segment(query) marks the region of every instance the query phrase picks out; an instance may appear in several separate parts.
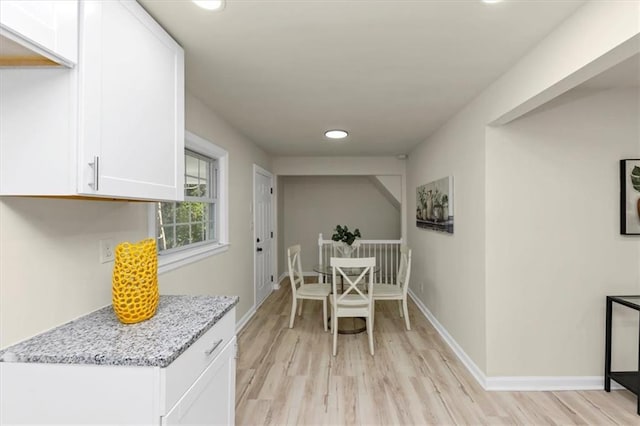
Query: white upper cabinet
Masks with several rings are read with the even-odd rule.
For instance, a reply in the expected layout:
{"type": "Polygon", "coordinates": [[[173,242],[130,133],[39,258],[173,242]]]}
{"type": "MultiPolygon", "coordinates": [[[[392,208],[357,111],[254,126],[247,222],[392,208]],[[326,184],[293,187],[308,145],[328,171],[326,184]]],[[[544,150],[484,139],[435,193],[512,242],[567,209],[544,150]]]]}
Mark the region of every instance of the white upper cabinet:
{"type": "Polygon", "coordinates": [[[121,194],[136,198],[161,199],[177,199],[182,197],[184,168],[184,61],[182,48],[134,1],[88,1],[83,4],[81,18],[83,33],[80,42],[80,139],[81,154],[79,192],[88,195],[96,194],[117,196],[121,194]]]}
{"type": "Polygon", "coordinates": [[[78,55],[78,0],[51,1],[39,0],[0,0],[0,65],[11,66],[46,65],[59,64],[71,67],[77,63],[78,55]]]}
{"type": "Polygon", "coordinates": [[[143,200],[183,200],[184,173],[184,54],[182,48],[134,1],[130,0],[80,1],[80,29],[78,66],[72,69],[0,69],[0,195],[86,196],[143,200]]]}

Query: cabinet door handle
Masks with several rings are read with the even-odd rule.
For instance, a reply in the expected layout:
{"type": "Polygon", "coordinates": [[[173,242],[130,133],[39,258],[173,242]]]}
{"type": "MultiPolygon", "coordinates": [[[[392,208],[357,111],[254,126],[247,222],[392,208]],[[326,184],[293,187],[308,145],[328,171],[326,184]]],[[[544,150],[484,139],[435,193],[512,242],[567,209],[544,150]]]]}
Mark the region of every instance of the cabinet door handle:
{"type": "Polygon", "coordinates": [[[208,356],[212,354],[216,349],[223,341],[223,339],[221,339],[219,340],[213,344],[213,346],[209,349],[205,350],[205,355],[208,356]]]}
{"type": "Polygon", "coordinates": [[[93,183],[89,184],[96,192],[99,191],[99,156],[94,156],[94,161],[89,163],[88,163],[93,169],[93,183]]]}

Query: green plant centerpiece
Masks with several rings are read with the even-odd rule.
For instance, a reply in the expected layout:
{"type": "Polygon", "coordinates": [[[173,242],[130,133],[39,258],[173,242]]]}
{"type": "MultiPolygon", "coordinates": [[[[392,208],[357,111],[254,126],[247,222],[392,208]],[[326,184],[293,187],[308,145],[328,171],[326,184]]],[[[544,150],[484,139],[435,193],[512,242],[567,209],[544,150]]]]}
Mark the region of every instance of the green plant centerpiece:
{"type": "Polygon", "coordinates": [[[337,225],[335,229],[331,239],[334,241],[342,242],[350,246],[352,245],[356,238],[361,238],[361,233],[357,227],[353,232],[349,231],[348,227],[346,226],[337,225]]]}

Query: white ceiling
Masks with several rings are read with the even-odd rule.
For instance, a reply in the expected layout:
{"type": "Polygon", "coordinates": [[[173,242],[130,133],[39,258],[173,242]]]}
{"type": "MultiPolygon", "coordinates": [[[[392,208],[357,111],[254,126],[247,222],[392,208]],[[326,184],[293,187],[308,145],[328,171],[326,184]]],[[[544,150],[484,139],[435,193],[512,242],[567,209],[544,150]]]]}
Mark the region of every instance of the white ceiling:
{"type": "Polygon", "coordinates": [[[584,1],[507,0],[497,4],[486,4],[476,0],[406,0],[384,1],[362,0],[228,0],[222,12],[208,12],[185,0],[139,0],[142,5],[164,26],[185,49],[187,90],[202,100],[239,131],[274,155],[393,155],[407,153],[497,78],[581,5],[584,1]],[[322,133],[332,127],[349,130],[350,137],[344,142],[327,142],[322,133]]]}

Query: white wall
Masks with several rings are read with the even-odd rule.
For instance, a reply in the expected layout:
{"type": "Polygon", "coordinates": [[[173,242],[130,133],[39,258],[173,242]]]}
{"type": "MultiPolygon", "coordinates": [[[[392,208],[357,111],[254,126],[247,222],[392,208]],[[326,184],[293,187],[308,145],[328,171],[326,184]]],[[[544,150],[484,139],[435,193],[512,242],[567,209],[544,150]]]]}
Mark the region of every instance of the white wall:
{"type": "Polygon", "coordinates": [[[402,202],[402,181],[399,176],[390,176],[376,176],[376,178],[398,202],[402,202]]]}
{"type": "Polygon", "coordinates": [[[115,241],[137,241],[147,237],[147,203],[3,197],[0,201],[0,347],[4,347],[76,318],[111,303],[111,276],[113,263],[100,264],[99,259],[99,239],[111,238],[115,241]]]}
{"type": "Polygon", "coordinates": [[[402,182],[403,180],[401,176],[394,176],[389,175],[385,176],[376,176],[371,178],[375,184],[379,186],[387,195],[396,206],[401,206],[403,199],[403,192],[402,182]]]}
{"type": "MultiPolygon", "coordinates": [[[[604,362],[604,311],[606,294],[640,294],[640,274],[638,270],[640,238],[619,235],[619,159],[640,157],[640,90],[626,88],[614,90],[576,90],[505,126],[489,129],[487,133],[487,335],[488,358],[487,375],[492,376],[513,376],[525,374],[533,376],[601,376],[604,362]]],[[[637,369],[635,353],[638,349],[636,312],[632,328],[628,316],[617,316],[616,332],[619,339],[615,346],[618,368],[637,369]]]]}
{"type": "MultiPolygon", "coordinates": [[[[407,214],[409,244],[414,248],[415,269],[410,287],[483,374],[492,376],[577,375],[602,375],[602,324],[598,324],[597,295],[604,310],[603,294],[624,289],[638,289],[638,240],[619,238],[616,227],[608,222],[609,234],[601,230],[591,239],[569,227],[553,237],[539,230],[532,218],[557,209],[537,204],[535,214],[526,207],[548,198],[564,207],[566,221],[568,207],[565,203],[574,195],[569,187],[575,177],[561,174],[558,154],[564,163],[584,160],[592,165],[600,154],[598,176],[602,179],[615,178],[609,185],[618,185],[613,160],[629,155],[629,146],[618,140],[587,155],[578,150],[579,133],[570,133],[571,147],[555,147],[550,141],[563,139],[565,126],[562,116],[532,125],[529,131],[541,132],[547,139],[546,148],[533,144],[512,146],[503,136],[518,128],[516,123],[504,128],[487,129],[487,123],[505,122],[566,91],[603,68],[620,62],[639,51],[640,2],[588,2],[513,67],[409,155],[407,171],[407,193],[411,194],[416,186],[449,175],[454,175],[455,234],[450,236],[417,229],[411,223],[415,209],[415,196],[410,196],[407,214]],[[549,282],[559,276],[564,277],[563,288],[579,291],[582,287],[583,271],[574,271],[548,269],[544,260],[561,258],[566,255],[562,248],[601,243],[619,253],[623,250],[621,270],[612,274],[610,265],[600,266],[590,283],[592,290],[576,298],[587,304],[577,308],[575,295],[569,290],[558,293],[538,281],[549,282]],[[547,175],[538,175],[544,184],[519,192],[511,151],[521,164],[546,164],[544,169],[566,179],[549,182],[547,175]],[[526,280],[521,293],[510,289],[516,276],[531,274],[538,280],[526,280]],[[503,184],[516,189],[518,205],[499,195],[503,184]],[[544,301],[549,303],[556,322],[537,320],[547,312],[544,301]],[[550,238],[548,242],[533,244],[537,232],[550,238]],[[605,290],[601,281],[593,288],[596,278],[606,278],[610,286],[605,290]],[[528,225],[532,227],[518,240],[520,230],[528,225]],[[578,341],[560,341],[560,336],[571,336],[578,341]],[[530,336],[535,342],[518,348],[530,336]],[[528,214],[525,221],[520,220],[524,209],[528,214]],[[515,307],[525,307],[526,317],[515,307]],[[578,360],[570,369],[567,360],[578,360]],[[577,331],[575,316],[582,320],[577,331]],[[549,126],[546,133],[536,126],[549,126]],[[594,315],[595,319],[585,320],[585,315],[594,315]],[[535,313],[526,302],[536,305],[535,313]],[[585,348],[595,352],[585,356],[585,348]],[[509,325],[513,321],[522,327],[509,325]]],[[[599,186],[610,208],[593,213],[598,219],[618,217],[617,191],[599,186]]],[[[604,109],[602,118],[606,129],[615,128],[617,121],[604,109]]],[[[584,121],[568,113],[573,128],[584,121]]],[[[596,256],[590,253],[591,268],[597,268],[596,256]]],[[[579,194],[575,202],[584,202],[584,194],[579,194]]],[[[624,354],[620,362],[629,362],[624,354]]],[[[633,124],[638,125],[637,111],[633,124]]]]}
{"type": "MultiPolygon", "coordinates": [[[[278,178],[282,176],[400,176],[401,199],[406,201],[406,167],[407,163],[405,159],[399,159],[393,156],[384,156],[380,157],[273,157],[273,172],[278,178]]],[[[403,202],[400,207],[401,213],[401,237],[406,241],[407,221],[407,203],[403,202]]],[[[280,271],[284,262],[281,255],[278,261],[280,271]]],[[[283,248],[279,243],[278,252],[282,254],[283,248]]]]}
{"type": "Polygon", "coordinates": [[[196,97],[188,95],[186,99],[186,126],[189,131],[226,149],[229,153],[229,237],[230,247],[227,252],[203,260],[179,269],[162,274],[159,279],[160,290],[162,294],[192,294],[237,295],[241,297],[237,307],[238,320],[254,307],[253,259],[253,219],[252,215],[253,189],[253,163],[267,170],[271,169],[270,158],[267,154],[220,119],[196,97]]]}
{"type": "MultiPolygon", "coordinates": [[[[147,237],[147,203],[2,197],[0,201],[0,347],[5,347],[78,317],[111,303],[111,275],[113,263],[99,264],[99,239],[111,238],[117,243],[123,241],[136,241],[147,237]]],[[[187,129],[229,150],[229,182],[230,248],[227,252],[159,276],[160,294],[218,294],[239,295],[238,319],[253,308],[253,251],[251,223],[252,183],[252,164],[256,163],[265,169],[270,169],[270,157],[252,143],[238,134],[195,97],[187,94],[186,105],[187,129]]]]}
{"type": "Polygon", "coordinates": [[[484,93],[492,98],[485,111],[489,123],[503,124],[535,108],[632,56],[640,52],[640,1],[588,1],[561,25],[551,33],[498,80],[484,93]]]}
{"type": "Polygon", "coordinates": [[[486,352],[485,271],[484,255],[485,251],[485,185],[484,145],[481,136],[485,125],[474,109],[467,109],[410,154],[408,160],[407,174],[408,218],[408,245],[413,248],[410,288],[474,361],[479,368],[484,369],[486,352]],[[416,227],[416,187],[447,176],[453,176],[454,224],[454,235],[416,227]]]}
{"type": "Polygon", "coordinates": [[[286,248],[294,244],[301,244],[303,250],[301,260],[305,272],[311,272],[314,265],[318,263],[318,234],[322,233],[324,239],[330,239],[336,225],[348,225],[351,231],[358,227],[362,234],[362,239],[400,239],[400,212],[367,176],[288,176],[279,178],[283,186],[282,191],[278,195],[283,201],[282,210],[278,212],[283,222],[283,227],[280,231],[283,238],[283,245],[279,255],[284,259],[279,275],[286,271],[286,248]]]}
{"type": "Polygon", "coordinates": [[[406,160],[388,156],[383,157],[275,157],[273,160],[273,172],[278,175],[292,175],[296,176],[309,175],[321,175],[325,176],[332,175],[396,175],[405,176],[406,160]]]}
{"type": "Polygon", "coordinates": [[[281,195],[283,192],[284,187],[283,182],[283,177],[275,177],[277,182],[276,197],[277,201],[276,218],[277,223],[276,232],[276,243],[277,273],[278,279],[275,281],[279,282],[282,275],[287,269],[286,248],[287,247],[284,242],[284,215],[280,214],[280,212],[284,211],[284,199],[281,195]]]}

